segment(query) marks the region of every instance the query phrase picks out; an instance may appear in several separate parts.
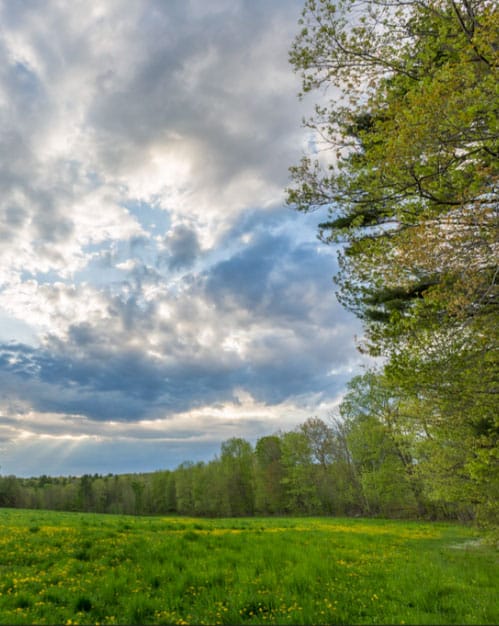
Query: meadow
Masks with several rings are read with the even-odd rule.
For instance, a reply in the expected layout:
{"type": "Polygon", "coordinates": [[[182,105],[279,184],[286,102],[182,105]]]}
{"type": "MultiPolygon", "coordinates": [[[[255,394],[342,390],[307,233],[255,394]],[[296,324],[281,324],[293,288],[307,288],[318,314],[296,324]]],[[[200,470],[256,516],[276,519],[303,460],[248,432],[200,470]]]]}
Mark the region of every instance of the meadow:
{"type": "Polygon", "coordinates": [[[481,543],[476,529],[448,524],[336,518],[279,518],[197,519],[177,517],[140,517],[0,509],[0,624],[188,624],[343,624],[499,624],[499,604],[496,585],[499,578],[497,551],[481,543]]]}

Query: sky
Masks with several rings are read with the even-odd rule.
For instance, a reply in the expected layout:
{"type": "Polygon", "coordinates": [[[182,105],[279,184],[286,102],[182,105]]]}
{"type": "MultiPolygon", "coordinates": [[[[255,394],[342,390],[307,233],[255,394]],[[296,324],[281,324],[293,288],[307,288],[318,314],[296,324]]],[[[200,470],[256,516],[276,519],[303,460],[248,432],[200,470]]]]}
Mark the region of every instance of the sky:
{"type": "Polygon", "coordinates": [[[316,240],[321,213],[300,214],[284,204],[290,166],[314,151],[315,139],[301,124],[314,103],[297,98],[301,83],[287,60],[303,0],[57,0],[12,2],[0,0],[0,401],[0,473],[23,476],[137,472],[172,469],[184,461],[210,460],[230,436],[251,440],[294,427],[313,415],[325,419],[337,408],[348,380],[361,371],[362,361],[354,337],[362,332],[358,321],[336,302],[332,277],[336,270],[336,251],[316,240]]]}

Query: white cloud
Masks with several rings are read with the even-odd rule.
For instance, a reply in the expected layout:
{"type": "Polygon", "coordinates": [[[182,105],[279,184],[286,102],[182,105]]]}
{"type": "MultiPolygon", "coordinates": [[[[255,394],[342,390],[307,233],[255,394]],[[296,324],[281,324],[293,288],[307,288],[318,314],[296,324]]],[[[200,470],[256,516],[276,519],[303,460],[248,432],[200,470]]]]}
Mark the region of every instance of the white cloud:
{"type": "Polygon", "coordinates": [[[33,279],[13,283],[0,292],[0,305],[15,318],[28,320],[30,325],[41,334],[49,333],[53,336],[61,339],[65,339],[70,326],[84,323],[89,324],[97,324],[111,317],[108,308],[109,302],[103,293],[89,285],[74,286],[59,282],[48,284],[40,283],[33,279]]]}
{"type": "Polygon", "coordinates": [[[190,452],[213,450],[215,440],[237,433],[251,438],[305,417],[316,407],[326,410],[340,393],[346,371],[359,361],[350,338],[357,325],[334,304],[329,277],[335,265],[330,254],[320,253],[314,244],[314,227],[281,210],[289,165],[299,160],[307,136],[298,128],[305,111],[296,98],[298,80],[288,65],[287,54],[302,4],[301,0],[140,1],[50,0],[43,4],[0,2],[0,49],[5,61],[0,70],[0,289],[0,396],[7,421],[0,429],[0,437],[12,443],[11,467],[39,443],[41,453],[32,455],[33,468],[39,467],[70,468],[67,444],[93,462],[104,448],[111,459],[113,441],[128,442],[138,454],[141,440],[191,445],[190,452]]]}

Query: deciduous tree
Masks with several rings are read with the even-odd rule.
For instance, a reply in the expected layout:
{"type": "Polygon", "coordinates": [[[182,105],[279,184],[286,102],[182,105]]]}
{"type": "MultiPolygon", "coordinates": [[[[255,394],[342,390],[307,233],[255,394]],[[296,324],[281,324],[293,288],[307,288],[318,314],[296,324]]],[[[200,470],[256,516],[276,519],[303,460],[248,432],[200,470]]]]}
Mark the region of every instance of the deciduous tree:
{"type": "Polygon", "coordinates": [[[323,206],[329,215],[320,226],[320,237],[326,242],[339,241],[344,243],[337,280],[340,300],[365,321],[366,337],[361,349],[385,358],[387,374],[414,405],[434,407],[425,418],[433,423],[433,434],[442,433],[441,423],[454,424],[456,440],[466,449],[462,485],[474,485],[474,499],[490,501],[499,481],[497,389],[498,219],[499,129],[498,119],[499,11],[496,3],[488,0],[306,0],[301,30],[291,51],[291,61],[303,77],[303,92],[328,88],[332,100],[317,106],[315,116],[306,123],[320,138],[321,152],[315,160],[308,155],[292,172],[294,182],[287,201],[306,212],[323,206]]]}

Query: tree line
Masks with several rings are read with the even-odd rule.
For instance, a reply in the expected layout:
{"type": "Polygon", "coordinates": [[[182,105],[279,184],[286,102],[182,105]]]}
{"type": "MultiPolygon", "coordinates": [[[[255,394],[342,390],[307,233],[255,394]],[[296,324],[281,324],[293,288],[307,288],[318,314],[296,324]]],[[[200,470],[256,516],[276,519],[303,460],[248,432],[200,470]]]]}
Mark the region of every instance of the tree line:
{"type": "Polygon", "coordinates": [[[403,518],[470,520],[481,518],[480,504],[473,497],[473,489],[466,490],[465,458],[449,474],[445,454],[451,454],[456,462],[460,450],[444,451],[428,432],[421,430],[405,412],[405,399],[397,398],[382,375],[370,372],[353,379],[337,415],[325,421],[316,417],[309,419],[292,430],[262,437],[254,445],[242,438],[232,438],[222,443],[219,455],[207,462],[185,462],[175,469],[138,474],[21,478],[10,476],[0,476],[0,506],[9,507],[139,515],[172,514],[218,517],[234,516],[301,515],[375,516],[403,518]]]}

